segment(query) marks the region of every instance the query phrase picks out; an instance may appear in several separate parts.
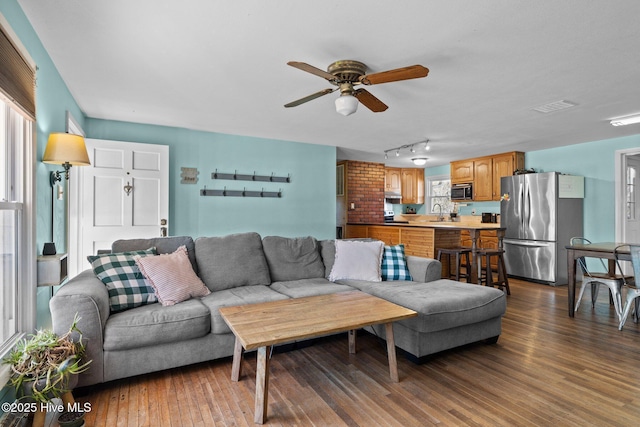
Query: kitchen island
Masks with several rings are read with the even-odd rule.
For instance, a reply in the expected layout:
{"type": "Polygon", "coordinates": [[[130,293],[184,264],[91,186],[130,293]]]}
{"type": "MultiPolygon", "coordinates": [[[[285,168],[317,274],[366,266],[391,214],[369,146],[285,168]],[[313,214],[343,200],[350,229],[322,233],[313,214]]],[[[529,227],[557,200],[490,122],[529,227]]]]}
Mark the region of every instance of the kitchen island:
{"type": "MultiPolygon", "coordinates": [[[[497,223],[479,223],[444,221],[418,221],[406,223],[380,223],[374,224],[348,223],[345,238],[369,238],[381,240],[388,245],[405,244],[405,254],[431,258],[437,258],[437,248],[453,248],[463,246],[461,242],[461,234],[464,230],[469,234],[473,253],[472,262],[472,276],[477,282],[478,263],[476,253],[479,247],[478,242],[482,232],[491,232],[497,235],[497,247],[502,249],[502,241],[506,228],[497,223]]],[[[443,262],[443,278],[450,267],[447,262],[443,262]]]]}

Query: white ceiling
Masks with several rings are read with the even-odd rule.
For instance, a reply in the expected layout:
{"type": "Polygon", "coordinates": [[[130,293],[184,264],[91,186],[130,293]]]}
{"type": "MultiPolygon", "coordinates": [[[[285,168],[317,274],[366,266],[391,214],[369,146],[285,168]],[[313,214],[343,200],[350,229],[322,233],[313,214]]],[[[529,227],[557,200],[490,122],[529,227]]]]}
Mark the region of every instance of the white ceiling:
{"type": "MultiPolygon", "coordinates": [[[[337,146],[339,158],[384,162],[383,150],[430,139],[427,167],[445,164],[452,160],[515,150],[528,151],[640,133],[640,125],[612,127],[609,119],[640,112],[640,2],[636,0],[491,0],[313,1],[307,0],[243,1],[183,0],[18,0],[75,99],[88,117],[172,126],[208,131],[337,146]],[[332,86],[323,79],[285,65],[289,60],[301,61],[323,69],[338,59],[354,59],[366,63],[372,73],[420,63],[431,70],[427,78],[371,86],[366,88],[390,107],[386,112],[373,113],[361,105],[356,114],[346,117],[336,114],[333,103],[339,91],[294,108],[283,108],[286,103],[332,86]],[[539,105],[561,100],[577,103],[577,107],[545,114],[531,110],[539,105]]],[[[410,153],[406,150],[400,158],[389,158],[388,165],[410,166],[410,153]]]]}

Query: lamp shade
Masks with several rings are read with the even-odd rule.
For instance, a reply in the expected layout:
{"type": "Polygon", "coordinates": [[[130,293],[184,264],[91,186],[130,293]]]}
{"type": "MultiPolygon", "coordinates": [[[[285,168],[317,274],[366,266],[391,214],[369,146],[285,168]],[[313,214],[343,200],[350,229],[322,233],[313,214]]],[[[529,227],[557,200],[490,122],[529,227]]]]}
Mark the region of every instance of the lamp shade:
{"type": "Polygon", "coordinates": [[[336,111],[341,114],[345,116],[350,115],[356,112],[358,105],[358,100],[353,96],[349,94],[343,94],[335,100],[336,111]]]}
{"type": "Polygon", "coordinates": [[[413,158],[411,159],[414,164],[420,166],[425,165],[428,159],[429,158],[423,157],[419,157],[417,158],[413,158]]]}
{"type": "Polygon", "coordinates": [[[89,166],[90,162],[84,140],[83,136],[67,133],[50,133],[42,161],[51,164],[63,164],[68,163],[69,165],[82,166],[89,166]]]}

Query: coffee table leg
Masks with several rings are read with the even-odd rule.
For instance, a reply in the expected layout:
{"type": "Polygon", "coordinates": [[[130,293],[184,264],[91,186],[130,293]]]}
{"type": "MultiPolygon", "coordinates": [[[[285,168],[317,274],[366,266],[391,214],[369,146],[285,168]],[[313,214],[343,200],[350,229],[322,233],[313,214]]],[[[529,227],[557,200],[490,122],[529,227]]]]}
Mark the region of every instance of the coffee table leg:
{"type": "Polygon", "coordinates": [[[255,409],[254,422],[258,424],[263,424],[267,418],[268,396],[269,370],[269,357],[271,346],[264,347],[259,347],[257,351],[257,361],[256,384],[255,409]]]}
{"type": "Polygon", "coordinates": [[[351,354],[355,354],[356,352],[356,330],[349,330],[348,333],[348,337],[349,353],[351,354]]]}
{"type": "Polygon", "coordinates": [[[236,336],[233,358],[232,365],[232,371],[231,380],[235,382],[239,381],[241,374],[241,370],[243,349],[242,345],[236,336]]]}
{"type": "Polygon", "coordinates": [[[399,377],[397,367],[396,351],[394,338],[393,327],[392,323],[386,323],[385,326],[387,346],[389,365],[391,379],[395,382],[399,382],[399,377]]]}

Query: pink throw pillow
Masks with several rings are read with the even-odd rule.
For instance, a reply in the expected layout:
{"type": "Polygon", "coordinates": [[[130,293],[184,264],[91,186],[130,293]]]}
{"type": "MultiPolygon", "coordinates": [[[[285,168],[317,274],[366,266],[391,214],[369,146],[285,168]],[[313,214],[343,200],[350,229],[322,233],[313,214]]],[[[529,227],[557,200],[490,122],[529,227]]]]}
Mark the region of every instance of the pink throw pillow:
{"type": "Polygon", "coordinates": [[[162,254],[157,256],[145,257],[136,257],[136,264],[146,279],[153,288],[157,298],[163,306],[170,306],[194,297],[202,297],[210,294],[210,290],[206,287],[200,278],[194,272],[188,257],[186,246],[180,246],[176,251],[170,254],[162,254]]]}

